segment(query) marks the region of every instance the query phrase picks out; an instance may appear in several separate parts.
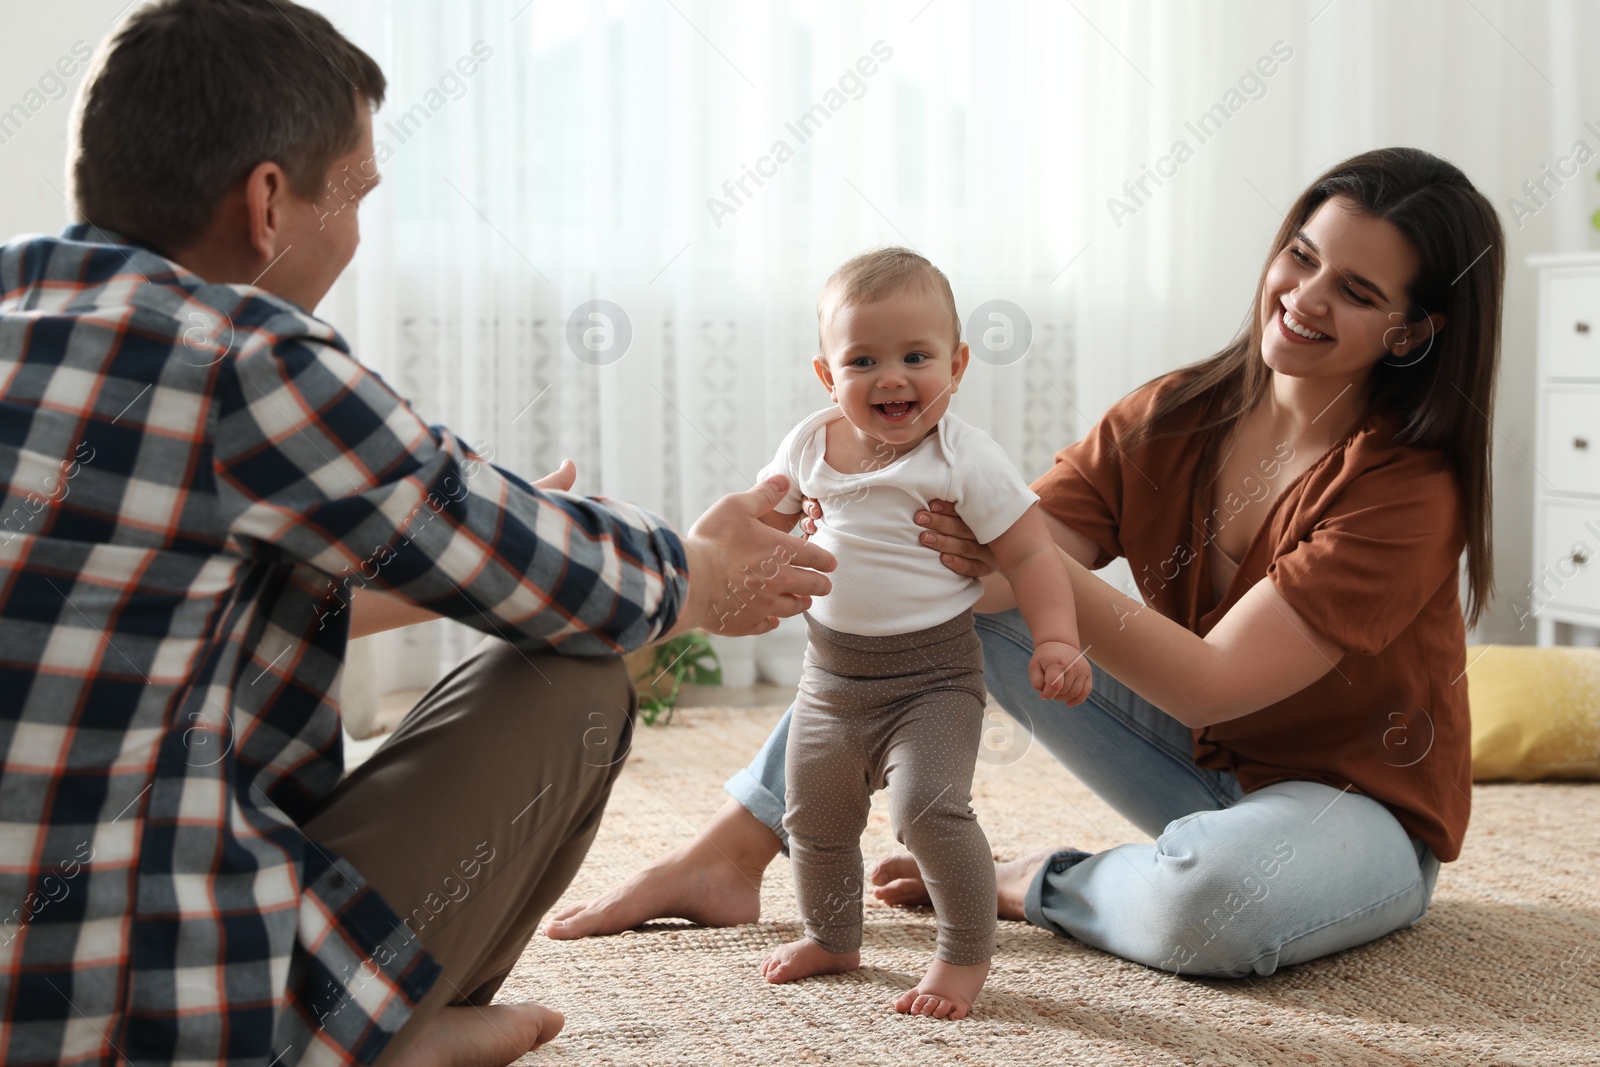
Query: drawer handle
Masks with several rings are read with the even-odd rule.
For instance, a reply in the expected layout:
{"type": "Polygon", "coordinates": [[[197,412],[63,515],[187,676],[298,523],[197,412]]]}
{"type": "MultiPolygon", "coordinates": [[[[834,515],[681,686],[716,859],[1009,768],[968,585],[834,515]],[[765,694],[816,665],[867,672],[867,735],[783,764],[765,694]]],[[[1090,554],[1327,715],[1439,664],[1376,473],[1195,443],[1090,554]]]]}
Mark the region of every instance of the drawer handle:
{"type": "Polygon", "coordinates": [[[1580,549],[1574,549],[1569,558],[1574,564],[1581,567],[1588,562],[1590,558],[1587,553],[1580,549]]]}
{"type": "Polygon", "coordinates": [[[1579,334],[1586,334],[1590,332],[1590,324],[1583,321],[1577,321],[1575,324],[1575,331],[1579,334]]]}
{"type": "Polygon", "coordinates": [[[1589,439],[1582,437],[1576,437],[1573,441],[1573,446],[1575,450],[1582,451],[1587,451],[1589,447],[1589,439]]]}

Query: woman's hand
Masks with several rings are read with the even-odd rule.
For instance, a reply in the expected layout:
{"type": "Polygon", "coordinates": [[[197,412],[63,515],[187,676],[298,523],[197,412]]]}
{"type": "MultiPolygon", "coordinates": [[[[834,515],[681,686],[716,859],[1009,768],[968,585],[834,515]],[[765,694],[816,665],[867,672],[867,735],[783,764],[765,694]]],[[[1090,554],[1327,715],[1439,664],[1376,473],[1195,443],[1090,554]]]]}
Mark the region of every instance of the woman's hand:
{"type": "MultiPolygon", "coordinates": [[[[927,510],[919,510],[913,517],[916,523],[927,528],[920,537],[923,544],[939,552],[942,563],[949,569],[964,576],[981,578],[998,571],[998,564],[991,550],[977,541],[974,534],[956,512],[955,506],[950,501],[934,499],[927,510]]],[[[822,518],[821,504],[815,498],[804,498],[802,508],[804,516],[801,522],[806,537],[816,534],[816,522],[822,518]]]]}
{"type": "Polygon", "coordinates": [[[941,562],[949,569],[964,576],[980,578],[998,571],[998,563],[990,548],[978,542],[972,531],[956,512],[955,505],[949,501],[936,499],[930,502],[930,508],[916,513],[913,521],[928,528],[921,535],[921,542],[940,553],[941,562]]]}

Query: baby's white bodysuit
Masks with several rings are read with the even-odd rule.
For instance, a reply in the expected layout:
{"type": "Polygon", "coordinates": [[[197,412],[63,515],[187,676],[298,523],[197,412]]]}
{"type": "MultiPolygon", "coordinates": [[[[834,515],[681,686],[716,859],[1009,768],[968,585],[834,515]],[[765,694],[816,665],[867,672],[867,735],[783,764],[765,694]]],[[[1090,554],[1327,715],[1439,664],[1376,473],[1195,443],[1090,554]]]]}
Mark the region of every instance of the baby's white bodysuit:
{"type": "Polygon", "coordinates": [[[835,405],[805,417],[784,439],[773,462],[762,469],[757,481],[782,473],[791,478],[790,490],[776,510],[787,513],[799,512],[802,496],[818,499],[824,512],[812,542],[837,556],[832,593],[815,599],[809,613],[820,624],[840,632],[871,636],[906,633],[935,626],[968,610],[981,596],[981,581],[951,572],[919,538],[924,529],[915,524],[913,514],[934,499],[950,500],[981,543],[988,543],[1007,531],[1038,499],[997,443],[981,430],[947,412],[931,433],[909,452],[878,470],[839,472],[825,462],[825,426],[843,414],[835,405]]]}

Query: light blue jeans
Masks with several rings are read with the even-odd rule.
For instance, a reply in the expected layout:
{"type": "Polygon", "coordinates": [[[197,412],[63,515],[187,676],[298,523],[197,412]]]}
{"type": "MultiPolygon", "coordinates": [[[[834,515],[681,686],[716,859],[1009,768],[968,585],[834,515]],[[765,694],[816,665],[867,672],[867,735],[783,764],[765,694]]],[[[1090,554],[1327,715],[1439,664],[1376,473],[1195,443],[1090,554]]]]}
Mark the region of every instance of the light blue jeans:
{"type": "MultiPolygon", "coordinates": [[[[977,616],[989,694],[1048,752],[1136,826],[1155,837],[1155,844],[1128,844],[1093,854],[1071,849],[1058,852],[1039,870],[1024,899],[1027,921],[1134,961],[1179,974],[1230,977],[1261,974],[1365,943],[1418,921],[1427,910],[1440,866],[1428,846],[1408,835],[1383,804],[1359,794],[1308,781],[1281,782],[1244,794],[1234,775],[1194,765],[1190,730],[1095,667],[1092,696],[1076,707],[1040,699],[1027,680],[1033,641],[1019,611],[977,616]]],[[[786,712],[750,765],[728,780],[727,791],[783,840],[785,753],[790,716],[786,712]]]]}

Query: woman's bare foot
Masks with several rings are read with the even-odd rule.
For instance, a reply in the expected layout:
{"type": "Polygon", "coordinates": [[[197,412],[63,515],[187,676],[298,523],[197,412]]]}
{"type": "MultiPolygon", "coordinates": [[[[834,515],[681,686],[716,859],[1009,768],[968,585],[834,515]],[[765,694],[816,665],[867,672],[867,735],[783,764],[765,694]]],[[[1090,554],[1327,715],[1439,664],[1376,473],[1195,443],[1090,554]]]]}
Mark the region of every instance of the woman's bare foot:
{"type": "Polygon", "coordinates": [[[778,836],[731,798],[694,839],[651,863],[597,899],[559,909],[544,926],[545,935],[556,940],[622,932],[657,918],[683,918],[705,926],[728,926],[757,921],[760,911],[760,884],[764,870],[781,849],[778,836]]]}
{"type": "Polygon", "coordinates": [[[858,950],[844,953],[833,953],[808,936],[775,948],[764,958],[760,966],[763,975],[769,983],[778,984],[822,974],[841,973],[857,969],[860,965],[860,954],[858,950]]]}
{"type": "MultiPolygon", "coordinates": [[[[893,906],[908,907],[930,905],[931,901],[914,858],[906,854],[899,854],[879,861],[873,868],[869,877],[875,898],[893,906]]],[[[1026,893],[1039,869],[1059,848],[1044,848],[1014,860],[996,863],[997,889],[997,914],[1000,919],[1025,920],[1023,906],[1026,893]]]]}
{"type": "Polygon", "coordinates": [[[532,1002],[484,1006],[448,1006],[439,1011],[403,1050],[389,1067],[503,1067],[555,1037],[565,1024],[561,1013],[532,1002]]]}
{"type": "Polygon", "coordinates": [[[990,969],[990,961],[972,965],[954,965],[935,959],[917,986],[901,995],[894,1003],[896,1010],[903,1013],[924,1015],[942,1019],[959,1020],[967,1015],[983,986],[990,969]]]}

